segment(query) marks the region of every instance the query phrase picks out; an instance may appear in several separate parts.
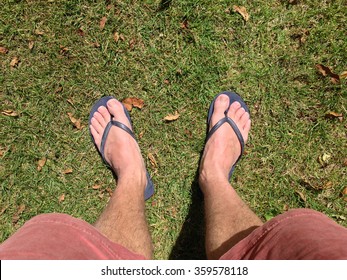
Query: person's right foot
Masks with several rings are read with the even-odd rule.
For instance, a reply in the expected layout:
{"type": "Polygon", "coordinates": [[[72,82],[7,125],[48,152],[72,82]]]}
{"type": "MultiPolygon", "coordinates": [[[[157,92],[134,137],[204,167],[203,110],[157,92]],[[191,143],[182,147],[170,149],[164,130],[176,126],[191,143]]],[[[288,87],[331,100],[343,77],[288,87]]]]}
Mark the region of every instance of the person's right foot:
{"type": "MultiPolygon", "coordinates": [[[[211,137],[206,143],[200,165],[199,180],[200,186],[204,191],[204,186],[211,180],[228,180],[228,177],[230,170],[240,156],[241,150],[241,145],[233,129],[228,123],[224,123],[211,137]]],[[[228,111],[227,116],[233,120],[239,129],[243,137],[245,144],[247,141],[251,125],[250,115],[241,106],[240,102],[233,102],[228,111]]],[[[227,109],[229,105],[229,96],[222,94],[216,98],[214,105],[214,109],[209,126],[209,130],[221,119],[225,117],[224,113],[227,109]]]]}

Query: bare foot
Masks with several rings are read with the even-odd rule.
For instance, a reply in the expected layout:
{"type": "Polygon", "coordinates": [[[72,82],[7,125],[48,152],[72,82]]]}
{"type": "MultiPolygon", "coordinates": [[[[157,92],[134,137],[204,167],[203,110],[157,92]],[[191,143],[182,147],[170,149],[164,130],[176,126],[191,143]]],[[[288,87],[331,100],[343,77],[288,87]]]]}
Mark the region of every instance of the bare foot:
{"type": "MultiPolygon", "coordinates": [[[[105,159],[110,165],[116,174],[119,180],[126,178],[131,178],[138,181],[143,188],[145,188],[147,182],[145,165],[138,145],[132,136],[121,128],[114,126],[112,126],[107,137],[104,150],[105,159]]],[[[114,120],[122,123],[131,129],[131,125],[125,114],[122,104],[117,99],[112,99],[107,102],[107,108],[103,106],[99,107],[98,111],[95,112],[91,120],[90,130],[92,135],[99,150],[100,148],[102,137],[106,126],[111,119],[112,114],[114,120]]]]}
{"type": "MultiPolygon", "coordinates": [[[[200,166],[200,173],[199,180],[202,191],[209,181],[214,180],[228,180],[229,171],[239,157],[241,152],[241,145],[234,131],[228,123],[224,123],[211,137],[207,142],[204,150],[200,166]]],[[[251,124],[250,115],[241,106],[240,102],[233,102],[228,111],[227,116],[235,122],[241,133],[246,144],[248,138],[248,134],[250,130],[251,124]]],[[[210,123],[210,129],[221,119],[225,117],[224,112],[228,109],[229,103],[229,96],[222,94],[215,100],[214,107],[214,111],[210,123]]]]}

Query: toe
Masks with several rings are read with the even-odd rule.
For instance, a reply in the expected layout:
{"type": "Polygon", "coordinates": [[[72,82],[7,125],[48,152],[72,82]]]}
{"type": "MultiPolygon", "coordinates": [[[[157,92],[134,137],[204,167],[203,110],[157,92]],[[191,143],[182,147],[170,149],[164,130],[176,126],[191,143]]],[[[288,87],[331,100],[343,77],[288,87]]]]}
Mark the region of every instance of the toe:
{"type": "Polygon", "coordinates": [[[103,120],[102,122],[105,124],[106,124],[111,120],[111,116],[109,111],[108,111],[106,107],[102,106],[100,107],[99,107],[98,111],[101,116],[102,116],[103,120]]]}
{"type": "Polygon", "coordinates": [[[211,128],[221,119],[225,117],[225,112],[228,108],[229,104],[229,98],[227,95],[223,94],[220,94],[216,99],[214,103],[214,109],[213,114],[211,118],[210,127],[211,128]]]}
{"type": "Polygon", "coordinates": [[[98,134],[102,134],[102,132],[104,128],[99,122],[95,116],[95,114],[98,114],[96,113],[95,113],[93,118],[91,120],[91,125],[98,134]]]}
{"type": "MultiPolygon", "coordinates": [[[[102,127],[105,127],[107,124],[107,122],[103,115],[99,112],[100,108],[97,112],[95,112],[93,117],[95,118],[102,127]]],[[[110,119],[110,116],[108,113],[109,117],[110,119]]],[[[107,110],[106,107],[105,109],[107,110]]]]}
{"type": "Polygon", "coordinates": [[[123,105],[119,101],[115,99],[112,99],[107,102],[107,106],[108,110],[113,116],[113,120],[115,120],[122,123],[132,129],[131,125],[126,115],[125,114],[123,105]]]}

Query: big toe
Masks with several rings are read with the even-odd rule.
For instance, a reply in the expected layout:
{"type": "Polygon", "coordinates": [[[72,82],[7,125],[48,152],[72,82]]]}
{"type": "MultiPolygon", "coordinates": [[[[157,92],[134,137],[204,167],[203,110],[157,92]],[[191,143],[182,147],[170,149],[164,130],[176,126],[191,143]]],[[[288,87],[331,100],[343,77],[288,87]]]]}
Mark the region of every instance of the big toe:
{"type": "Polygon", "coordinates": [[[115,99],[112,99],[107,102],[107,106],[108,110],[113,117],[113,121],[114,120],[122,123],[131,129],[132,129],[132,127],[125,113],[122,103],[115,99]]]}
{"type": "Polygon", "coordinates": [[[214,103],[214,107],[213,114],[211,118],[210,125],[210,129],[220,120],[225,117],[225,113],[227,110],[229,106],[229,98],[227,95],[223,94],[220,94],[216,99],[214,103]]]}

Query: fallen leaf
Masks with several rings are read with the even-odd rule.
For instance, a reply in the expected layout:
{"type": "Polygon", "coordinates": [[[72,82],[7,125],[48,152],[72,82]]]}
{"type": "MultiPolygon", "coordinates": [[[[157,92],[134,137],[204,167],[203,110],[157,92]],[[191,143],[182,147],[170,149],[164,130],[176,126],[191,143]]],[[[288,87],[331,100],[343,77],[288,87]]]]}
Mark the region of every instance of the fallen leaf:
{"type": "Polygon", "coordinates": [[[8,206],[9,205],[5,206],[1,209],[0,214],[0,216],[7,210],[8,206]]]}
{"type": "Polygon", "coordinates": [[[170,114],[165,117],[164,120],[170,122],[170,121],[174,121],[178,119],[180,116],[180,115],[177,111],[173,114],[170,114]]]}
{"type": "Polygon", "coordinates": [[[96,190],[101,188],[101,185],[94,185],[93,184],[92,189],[96,190]]]}
{"type": "Polygon", "coordinates": [[[56,94],[62,92],[63,88],[61,85],[57,87],[54,92],[56,94]]]}
{"type": "Polygon", "coordinates": [[[321,64],[316,64],[316,67],[319,72],[325,77],[327,76],[331,78],[331,81],[335,84],[339,83],[340,81],[340,76],[332,72],[330,68],[325,66],[321,64]]]}
{"type": "Polygon", "coordinates": [[[330,118],[332,119],[336,118],[340,121],[342,122],[343,120],[343,116],[342,114],[330,111],[331,112],[326,113],[325,116],[326,118],[330,118]]]}
{"type": "Polygon", "coordinates": [[[170,83],[171,82],[167,79],[165,79],[164,82],[164,84],[169,85],[170,83]]]}
{"type": "Polygon", "coordinates": [[[187,137],[191,139],[192,137],[192,132],[190,130],[186,129],[184,130],[187,137]]]}
{"type": "Polygon", "coordinates": [[[129,43],[129,48],[132,49],[133,49],[136,43],[136,40],[135,39],[131,39],[129,43]]]}
{"type": "Polygon", "coordinates": [[[344,161],[344,166],[347,167],[347,158],[345,158],[344,161]]]}
{"type": "Polygon", "coordinates": [[[289,0],[289,4],[294,5],[298,4],[298,0],[289,0]]]}
{"type": "Polygon", "coordinates": [[[110,5],[107,5],[106,9],[108,10],[112,9],[113,5],[112,4],[108,4],[110,5]]]}
{"type": "Polygon", "coordinates": [[[138,138],[141,139],[143,137],[144,133],[142,130],[139,134],[138,138]]]}
{"type": "Polygon", "coordinates": [[[85,35],[84,31],[80,28],[78,29],[77,30],[77,34],[82,37],[85,35]]]}
{"type": "Polygon", "coordinates": [[[234,5],[233,8],[233,10],[241,15],[245,21],[248,21],[250,17],[245,7],[241,6],[238,6],[234,5]]]}
{"type": "Polygon", "coordinates": [[[324,153],[324,154],[318,157],[318,162],[322,165],[320,166],[325,167],[327,166],[329,161],[331,157],[331,155],[326,153],[324,153]]]}
{"type": "Polygon", "coordinates": [[[188,25],[188,21],[186,18],[180,25],[181,28],[184,29],[188,29],[189,28],[188,25]]]}
{"type": "Polygon", "coordinates": [[[148,157],[153,167],[157,167],[157,162],[153,154],[152,153],[148,153],[148,157]]]}
{"type": "Polygon", "coordinates": [[[25,209],[25,205],[23,204],[21,204],[18,208],[17,212],[14,215],[12,219],[13,224],[16,224],[17,223],[19,219],[21,214],[22,214],[25,209]]]}
{"type": "Polygon", "coordinates": [[[295,191],[295,193],[297,193],[304,202],[306,202],[306,198],[304,194],[303,193],[299,191],[295,191]]]}
{"type": "Polygon", "coordinates": [[[73,106],[74,104],[72,100],[71,99],[67,99],[67,102],[71,105],[73,106]]]}
{"type": "Polygon", "coordinates": [[[43,158],[38,161],[37,170],[40,171],[41,171],[46,162],[47,159],[45,157],[43,158]]]}
{"type": "Polygon", "coordinates": [[[44,33],[44,32],[39,30],[35,30],[35,34],[38,35],[43,35],[44,33]]]}
{"type": "Polygon", "coordinates": [[[340,78],[341,79],[346,79],[347,77],[347,71],[342,72],[339,76],[340,78]]]}
{"type": "Polygon", "coordinates": [[[12,59],[10,63],[10,66],[14,68],[17,67],[20,61],[20,59],[16,56],[13,58],[12,59]]]}
{"type": "Polygon", "coordinates": [[[131,111],[133,107],[135,107],[141,109],[143,108],[144,104],[144,100],[134,97],[130,97],[122,100],[123,105],[125,106],[128,111],[131,111]]]}
{"type": "Polygon", "coordinates": [[[65,174],[71,174],[73,171],[73,169],[69,168],[65,170],[62,172],[65,174]]]}
{"type": "Polygon", "coordinates": [[[19,114],[16,112],[12,110],[6,110],[2,111],[2,114],[6,116],[17,117],[19,114]]]}
{"type": "Polygon", "coordinates": [[[286,203],[283,207],[284,212],[285,211],[288,211],[289,209],[289,207],[286,203]]]}
{"type": "Polygon", "coordinates": [[[8,53],[8,49],[4,47],[0,47],[0,53],[3,54],[7,54],[8,53]]]}
{"type": "Polygon", "coordinates": [[[120,39],[123,41],[125,41],[125,38],[123,34],[120,34],[120,39]]]}
{"type": "Polygon", "coordinates": [[[106,188],[106,190],[108,193],[110,197],[112,197],[113,193],[111,189],[112,188],[107,187],[109,188],[106,188]]]}
{"type": "Polygon", "coordinates": [[[99,24],[100,30],[103,30],[105,26],[107,19],[107,17],[103,16],[105,17],[101,17],[103,18],[101,19],[99,24]]]}
{"type": "Polygon", "coordinates": [[[345,187],[342,191],[342,195],[345,195],[343,196],[347,195],[347,187],[345,187]]]}
{"type": "Polygon", "coordinates": [[[75,119],[77,118],[73,117],[72,113],[67,113],[71,122],[73,123],[74,127],[75,127],[79,130],[80,130],[84,127],[81,124],[81,123],[80,119],[75,119]]]}
{"type": "Polygon", "coordinates": [[[59,198],[59,200],[58,198],[59,203],[65,200],[65,194],[62,194],[59,198]]]}
{"type": "Polygon", "coordinates": [[[117,32],[115,32],[113,36],[115,42],[117,43],[119,41],[120,37],[119,33],[117,32]]]}
{"type": "Polygon", "coordinates": [[[68,54],[69,50],[68,48],[61,45],[60,46],[60,54],[64,55],[64,56],[68,54]]]}
{"type": "Polygon", "coordinates": [[[95,48],[99,48],[100,46],[101,45],[97,42],[94,42],[90,44],[95,48]]]}
{"type": "Polygon", "coordinates": [[[31,40],[31,42],[30,40],[28,44],[29,50],[32,50],[34,46],[35,42],[31,40]]]}

